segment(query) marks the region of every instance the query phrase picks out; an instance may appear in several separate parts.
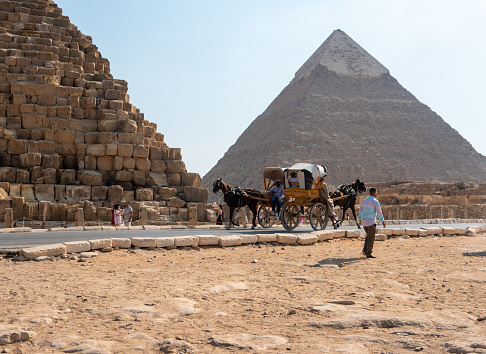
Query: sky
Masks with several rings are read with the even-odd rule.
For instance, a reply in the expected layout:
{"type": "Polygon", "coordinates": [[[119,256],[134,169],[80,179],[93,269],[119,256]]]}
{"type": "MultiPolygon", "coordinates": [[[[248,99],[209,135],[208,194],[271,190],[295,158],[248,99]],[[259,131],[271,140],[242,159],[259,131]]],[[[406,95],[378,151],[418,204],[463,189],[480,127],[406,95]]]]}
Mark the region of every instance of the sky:
{"type": "Polygon", "coordinates": [[[335,29],[341,29],[390,71],[391,75],[420,101],[428,106],[472,144],[477,151],[486,156],[486,120],[484,106],[486,91],[486,1],[480,0],[258,0],[140,0],[136,2],[123,0],[55,0],[80,31],[91,37],[103,56],[109,59],[113,77],[128,81],[130,101],[145,114],[145,119],[157,124],[157,131],[165,135],[165,142],[171,147],[180,147],[188,171],[204,175],[211,169],[256,117],[262,113],[292,79],[300,67],[335,29]]]}

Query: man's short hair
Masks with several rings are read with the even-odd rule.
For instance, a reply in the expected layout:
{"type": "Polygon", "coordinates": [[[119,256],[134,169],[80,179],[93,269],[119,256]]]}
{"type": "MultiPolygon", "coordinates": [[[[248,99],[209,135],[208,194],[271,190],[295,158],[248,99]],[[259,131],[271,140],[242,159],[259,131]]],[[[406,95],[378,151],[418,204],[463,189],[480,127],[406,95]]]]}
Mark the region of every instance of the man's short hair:
{"type": "Polygon", "coordinates": [[[377,191],[377,189],[373,187],[369,189],[369,191],[370,195],[371,195],[377,191]]]}

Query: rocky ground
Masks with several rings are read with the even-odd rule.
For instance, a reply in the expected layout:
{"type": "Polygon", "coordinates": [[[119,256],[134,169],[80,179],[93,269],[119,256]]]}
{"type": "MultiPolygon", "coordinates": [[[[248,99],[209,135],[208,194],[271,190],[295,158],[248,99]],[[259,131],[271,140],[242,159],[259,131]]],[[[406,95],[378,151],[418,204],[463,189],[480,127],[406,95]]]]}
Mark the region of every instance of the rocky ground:
{"type": "Polygon", "coordinates": [[[305,246],[256,245],[227,248],[136,250],[117,250],[87,259],[58,259],[39,262],[13,262],[8,259],[0,260],[0,281],[0,341],[14,341],[0,346],[0,353],[147,353],[154,352],[177,353],[215,353],[268,351],[278,353],[403,353],[417,351],[432,353],[486,353],[486,235],[475,237],[398,238],[375,244],[376,259],[367,259],[361,256],[362,240],[345,239],[305,246]]]}

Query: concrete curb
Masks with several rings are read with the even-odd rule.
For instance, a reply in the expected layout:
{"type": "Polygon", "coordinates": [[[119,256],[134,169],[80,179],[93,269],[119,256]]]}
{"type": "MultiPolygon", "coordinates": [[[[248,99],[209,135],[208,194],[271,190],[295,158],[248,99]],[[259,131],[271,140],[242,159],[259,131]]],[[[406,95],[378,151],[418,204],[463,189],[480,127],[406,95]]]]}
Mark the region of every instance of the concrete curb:
{"type": "MultiPolygon", "coordinates": [[[[25,260],[31,260],[40,257],[51,257],[74,253],[90,252],[97,250],[116,248],[128,249],[132,247],[141,248],[165,248],[190,247],[230,247],[262,243],[271,243],[301,245],[311,245],[316,243],[335,239],[356,238],[365,238],[364,230],[323,230],[299,235],[288,233],[259,234],[251,235],[233,235],[221,236],[209,235],[166,237],[143,237],[121,238],[112,238],[84,241],[73,241],[42,246],[24,248],[20,251],[25,260]]],[[[486,232],[486,225],[481,225],[465,228],[443,227],[434,227],[418,229],[402,228],[381,228],[377,229],[376,241],[382,241],[396,237],[416,237],[469,236],[473,237],[486,232]]]]}

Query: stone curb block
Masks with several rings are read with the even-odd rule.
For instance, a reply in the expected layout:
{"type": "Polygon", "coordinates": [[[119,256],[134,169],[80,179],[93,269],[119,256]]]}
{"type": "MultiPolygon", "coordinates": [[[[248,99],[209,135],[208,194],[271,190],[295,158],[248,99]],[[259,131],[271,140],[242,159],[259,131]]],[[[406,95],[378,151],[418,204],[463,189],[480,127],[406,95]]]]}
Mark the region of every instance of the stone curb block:
{"type": "Polygon", "coordinates": [[[404,230],[406,235],[411,236],[418,236],[419,234],[419,230],[417,229],[405,228],[404,230]]]}
{"type": "MultiPolygon", "coordinates": [[[[392,230],[392,234],[390,235],[397,236],[406,235],[405,229],[401,228],[392,228],[394,229],[390,229],[392,230]]],[[[381,230],[380,231],[381,233],[381,230]]]]}
{"type": "Polygon", "coordinates": [[[21,232],[31,232],[33,231],[32,228],[28,227],[15,227],[17,228],[13,228],[14,232],[18,233],[21,232]]]}
{"type": "Polygon", "coordinates": [[[100,239],[96,240],[89,240],[89,242],[91,246],[91,250],[107,248],[111,248],[112,247],[112,243],[111,239],[100,239]]]}
{"type": "Polygon", "coordinates": [[[242,241],[240,237],[238,236],[220,236],[219,239],[219,245],[222,246],[238,246],[242,244],[242,241]]]}
{"type": "Polygon", "coordinates": [[[64,232],[65,230],[65,228],[63,227],[56,227],[52,228],[49,228],[49,231],[52,232],[62,232],[60,231],[64,232]]]}
{"type": "Polygon", "coordinates": [[[357,238],[361,235],[361,231],[359,230],[346,230],[346,237],[349,238],[357,238]]]}
{"type": "Polygon", "coordinates": [[[172,224],[171,229],[176,230],[187,229],[188,227],[184,225],[173,225],[172,224]]]}
{"type": "Polygon", "coordinates": [[[456,226],[455,231],[455,235],[463,236],[466,235],[467,231],[467,229],[465,228],[457,228],[456,226]]]}
{"type": "Polygon", "coordinates": [[[162,237],[160,238],[156,238],[158,248],[171,248],[175,246],[174,238],[170,237],[162,237]]]}
{"type": "Polygon", "coordinates": [[[171,226],[157,226],[158,228],[158,230],[171,230],[171,226]]]}
{"type": "Polygon", "coordinates": [[[132,243],[132,241],[128,238],[111,238],[112,243],[112,247],[115,248],[115,247],[120,248],[127,249],[131,247],[132,243]]]}
{"type": "Polygon", "coordinates": [[[125,225],[121,226],[116,226],[115,229],[118,230],[129,230],[131,229],[127,226],[123,226],[125,225]]]}
{"type": "Polygon", "coordinates": [[[273,234],[256,234],[258,243],[262,243],[277,242],[277,238],[276,234],[272,233],[273,234]]]}
{"type": "Polygon", "coordinates": [[[317,242],[318,241],[318,237],[316,235],[308,234],[306,235],[298,235],[297,238],[297,243],[303,245],[313,244],[317,242]]]}
{"type": "Polygon", "coordinates": [[[283,244],[293,244],[297,243],[297,236],[292,234],[276,234],[277,238],[277,242],[283,244]]]}
{"type": "Polygon", "coordinates": [[[114,226],[102,226],[102,230],[105,231],[117,231],[116,227],[114,226]]]}
{"type": "MultiPolygon", "coordinates": [[[[334,234],[334,238],[344,238],[346,235],[346,230],[327,230],[333,232],[334,234]]],[[[358,230],[356,231],[361,231],[359,230],[358,230]]]]}
{"type": "Polygon", "coordinates": [[[392,236],[393,235],[393,231],[392,230],[394,229],[388,228],[382,228],[384,229],[380,229],[380,233],[388,236],[392,236]]]}
{"type": "Polygon", "coordinates": [[[196,235],[199,239],[199,246],[214,246],[219,244],[219,241],[218,236],[212,235],[196,235]]]}
{"type": "Polygon", "coordinates": [[[177,247],[197,247],[199,242],[199,241],[198,237],[192,236],[180,236],[178,237],[174,237],[174,246],[177,247]]]}
{"type": "Polygon", "coordinates": [[[258,242],[258,238],[257,235],[239,235],[242,241],[242,244],[254,244],[258,242]]]}
{"type": "Polygon", "coordinates": [[[323,230],[321,231],[315,231],[311,233],[315,235],[318,237],[318,241],[321,241],[330,240],[336,237],[334,231],[328,230],[323,230]]]}
{"type": "Polygon", "coordinates": [[[66,254],[66,246],[60,243],[56,244],[38,246],[22,249],[22,255],[28,260],[41,256],[56,256],[66,254]]]}
{"type": "Polygon", "coordinates": [[[144,230],[143,226],[139,225],[140,226],[131,226],[127,228],[130,230],[144,230]]]}
{"type": "Polygon", "coordinates": [[[74,227],[67,227],[66,226],[65,231],[84,231],[84,227],[82,226],[76,226],[74,227]]]}
{"type": "Polygon", "coordinates": [[[154,248],[157,246],[157,242],[155,238],[147,237],[132,237],[131,239],[131,243],[133,247],[150,248],[154,248]]]}
{"type": "Polygon", "coordinates": [[[159,226],[153,225],[143,225],[143,229],[146,230],[159,230],[159,226]]]}
{"type": "Polygon", "coordinates": [[[440,227],[427,227],[422,229],[426,230],[428,235],[442,235],[442,228],[440,227]]]}
{"type": "Polygon", "coordinates": [[[77,253],[89,251],[91,250],[91,246],[89,242],[87,241],[68,241],[70,242],[66,242],[62,243],[66,246],[66,252],[69,253],[77,253]]]}
{"type": "Polygon", "coordinates": [[[375,241],[383,241],[387,240],[388,236],[384,234],[376,234],[375,237],[375,241]]]}
{"type": "Polygon", "coordinates": [[[85,226],[84,229],[86,231],[99,231],[103,230],[102,226],[85,226]]]}
{"type": "Polygon", "coordinates": [[[428,235],[428,234],[427,230],[419,229],[418,232],[418,236],[421,237],[427,237],[428,235]]]}
{"type": "Polygon", "coordinates": [[[455,231],[456,232],[455,228],[451,227],[442,227],[441,230],[442,228],[442,233],[444,236],[449,235],[455,235],[455,231]]]}

